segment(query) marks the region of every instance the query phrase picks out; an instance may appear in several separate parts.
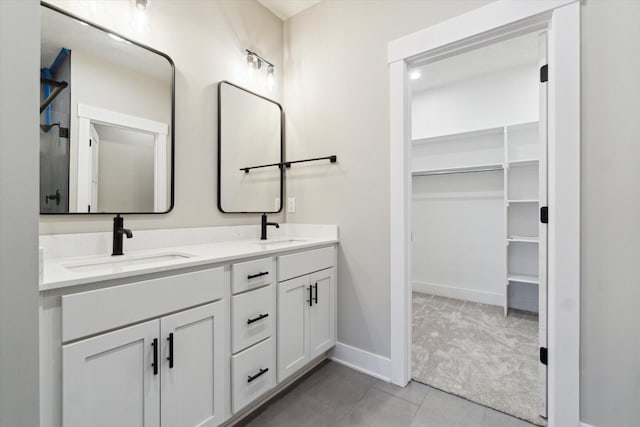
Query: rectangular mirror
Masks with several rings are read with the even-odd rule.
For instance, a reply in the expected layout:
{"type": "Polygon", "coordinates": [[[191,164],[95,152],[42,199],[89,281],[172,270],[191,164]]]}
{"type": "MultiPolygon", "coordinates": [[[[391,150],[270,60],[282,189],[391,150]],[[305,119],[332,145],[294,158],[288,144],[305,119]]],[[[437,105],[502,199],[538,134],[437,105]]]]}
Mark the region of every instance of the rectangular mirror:
{"type": "Polygon", "coordinates": [[[283,111],[281,106],[276,102],[228,82],[224,81],[219,84],[218,91],[219,136],[218,147],[218,209],[225,213],[277,213],[282,209],[283,199],[284,168],[283,111]]]}
{"type": "Polygon", "coordinates": [[[174,64],[167,55],[128,39],[99,26],[85,21],[53,6],[42,3],[41,55],[40,160],[40,213],[45,214],[63,214],[166,213],[172,209],[174,197],[173,171],[174,139],[174,64]]]}

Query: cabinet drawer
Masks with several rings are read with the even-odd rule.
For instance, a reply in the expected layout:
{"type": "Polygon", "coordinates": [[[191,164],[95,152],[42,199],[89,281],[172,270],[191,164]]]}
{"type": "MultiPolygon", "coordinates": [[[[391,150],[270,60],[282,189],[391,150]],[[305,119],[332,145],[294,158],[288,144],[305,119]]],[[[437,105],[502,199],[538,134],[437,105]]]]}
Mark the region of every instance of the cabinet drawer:
{"type": "Polygon", "coordinates": [[[236,355],[232,356],[232,400],[233,412],[235,413],[275,386],[275,376],[274,339],[270,338],[236,355]]]}
{"type": "Polygon", "coordinates": [[[275,320],[275,309],[274,286],[269,284],[269,286],[232,297],[232,353],[235,353],[260,341],[273,335],[275,320]]]}
{"type": "Polygon", "coordinates": [[[274,282],[273,258],[264,258],[255,260],[233,264],[232,269],[232,293],[234,294],[270,284],[274,282]]]}
{"type": "Polygon", "coordinates": [[[122,326],[143,320],[161,316],[168,313],[223,298],[224,294],[224,277],[223,268],[216,268],[171,276],[101,289],[62,296],[62,338],[63,342],[122,326]]]}
{"type": "Polygon", "coordinates": [[[335,247],[329,247],[281,256],[277,257],[278,269],[278,281],[282,281],[297,277],[334,266],[335,262],[335,247]]]}

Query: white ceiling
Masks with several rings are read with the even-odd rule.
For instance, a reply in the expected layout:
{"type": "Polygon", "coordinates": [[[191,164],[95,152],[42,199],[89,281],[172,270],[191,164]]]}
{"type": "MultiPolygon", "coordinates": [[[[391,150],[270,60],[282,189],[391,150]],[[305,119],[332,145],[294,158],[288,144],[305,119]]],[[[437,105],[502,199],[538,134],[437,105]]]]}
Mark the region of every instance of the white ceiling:
{"type": "Polygon", "coordinates": [[[419,79],[411,81],[412,91],[417,92],[486,74],[513,67],[538,63],[538,33],[531,33],[525,35],[490,45],[424,65],[410,68],[413,70],[418,70],[422,75],[419,79]]]}
{"type": "Polygon", "coordinates": [[[320,2],[320,0],[259,0],[257,1],[267,8],[277,16],[284,21],[306,9],[320,2]]]}

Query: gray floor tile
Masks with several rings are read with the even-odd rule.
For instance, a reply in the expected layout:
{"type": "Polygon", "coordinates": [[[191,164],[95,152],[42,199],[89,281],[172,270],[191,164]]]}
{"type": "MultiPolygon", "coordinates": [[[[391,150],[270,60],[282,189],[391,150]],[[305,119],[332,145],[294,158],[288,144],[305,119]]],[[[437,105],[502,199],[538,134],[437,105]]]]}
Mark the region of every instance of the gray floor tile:
{"type": "Polygon", "coordinates": [[[492,410],[421,384],[413,382],[404,389],[375,379],[335,363],[328,363],[305,378],[298,386],[275,399],[265,408],[258,409],[258,414],[237,425],[247,427],[325,427],[372,426],[397,427],[401,426],[458,427],[532,427],[533,425],[502,413],[492,410]]]}
{"type": "Polygon", "coordinates": [[[265,417],[263,420],[265,427],[332,427],[337,426],[343,413],[334,409],[314,398],[304,395],[294,395],[289,399],[283,400],[276,403],[281,406],[275,412],[272,418],[265,417]]]}
{"type": "Polygon", "coordinates": [[[420,405],[423,403],[430,387],[414,381],[412,381],[405,387],[400,387],[388,382],[378,380],[374,383],[374,387],[385,392],[413,403],[420,405]]]}
{"type": "Polygon", "coordinates": [[[342,427],[362,426],[363,427],[386,427],[390,426],[399,427],[408,427],[420,406],[394,396],[372,387],[368,391],[364,397],[355,405],[353,409],[342,421],[339,425],[342,427]]]}
{"type": "MultiPolygon", "coordinates": [[[[482,426],[485,427],[534,427],[534,424],[524,421],[500,412],[486,408],[482,426]]],[[[541,417],[541,421],[543,420],[541,417]]]]}
{"type": "Polygon", "coordinates": [[[428,393],[426,398],[412,422],[411,427],[477,427],[482,425],[485,408],[481,406],[438,390],[432,389],[428,393]]]}
{"type": "Polygon", "coordinates": [[[362,399],[371,386],[375,383],[376,379],[356,371],[335,363],[327,364],[323,371],[322,378],[315,384],[304,390],[304,394],[327,405],[342,415],[346,415],[353,407],[357,403],[362,399]]]}

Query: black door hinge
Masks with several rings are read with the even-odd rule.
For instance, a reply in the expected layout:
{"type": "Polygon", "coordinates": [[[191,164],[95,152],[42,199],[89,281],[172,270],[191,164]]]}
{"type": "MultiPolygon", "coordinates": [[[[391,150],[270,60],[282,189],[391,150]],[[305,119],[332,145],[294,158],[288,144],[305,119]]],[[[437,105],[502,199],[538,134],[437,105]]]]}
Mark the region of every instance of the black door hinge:
{"type": "Polygon", "coordinates": [[[540,82],[547,82],[548,80],[548,64],[544,64],[540,69],[540,82]]]}
{"type": "Polygon", "coordinates": [[[539,358],[540,356],[540,362],[546,366],[547,364],[547,348],[543,347],[540,347],[540,353],[539,358]]]}
{"type": "Polygon", "coordinates": [[[92,139],[89,139],[89,145],[91,148],[92,144],[92,139]]]}
{"type": "Polygon", "coordinates": [[[546,206],[540,208],[540,222],[546,224],[548,223],[548,207],[546,206]]]}

